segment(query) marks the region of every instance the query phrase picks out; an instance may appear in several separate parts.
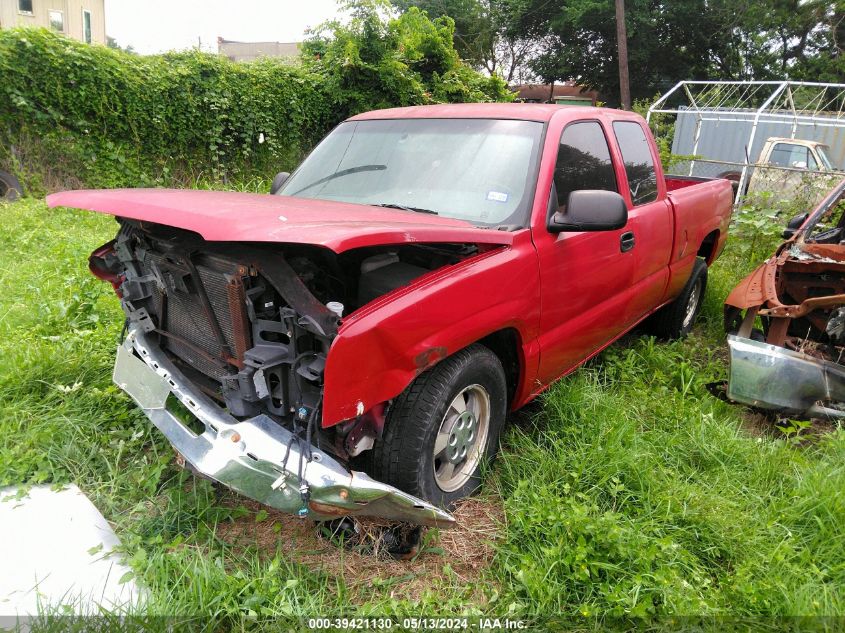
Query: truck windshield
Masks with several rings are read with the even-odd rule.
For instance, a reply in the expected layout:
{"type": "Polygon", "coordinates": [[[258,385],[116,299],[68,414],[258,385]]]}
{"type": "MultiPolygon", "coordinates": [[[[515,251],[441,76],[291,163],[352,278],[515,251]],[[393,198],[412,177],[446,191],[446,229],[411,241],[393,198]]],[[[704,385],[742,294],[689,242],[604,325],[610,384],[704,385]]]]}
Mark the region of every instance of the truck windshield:
{"type": "Polygon", "coordinates": [[[480,226],[526,225],[543,128],[542,123],[529,121],[482,119],[384,119],[344,122],[322,141],[287,181],[278,194],[397,208],[465,220],[480,226]]]}

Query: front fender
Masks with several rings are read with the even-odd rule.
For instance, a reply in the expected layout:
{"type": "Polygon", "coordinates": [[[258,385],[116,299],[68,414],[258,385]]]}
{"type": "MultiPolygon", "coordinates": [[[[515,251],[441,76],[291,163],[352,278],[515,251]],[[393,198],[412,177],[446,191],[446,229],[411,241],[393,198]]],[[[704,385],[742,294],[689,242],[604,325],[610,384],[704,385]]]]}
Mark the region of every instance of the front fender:
{"type": "MultiPolygon", "coordinates": [[[[493,332],[510,327],[517,331],[522,344],[521,356],[537,335],[539,324],[539,278],[537,258],[528,230],[514,236],[514,245],[479,254],[458,264],[444,268],[404,288],[399,289],[358,310],[344,320],[328,353],[325,371],[322,424],[327,427],[357,416],[376,405],[396,397],[422,372],[448,356],[493,332]]],[[[521,381],[534,380],[529,371],[522,371],[521,381]]],[[[523,358],[523,367],[531,366],[531,359],[523,358]]]]}

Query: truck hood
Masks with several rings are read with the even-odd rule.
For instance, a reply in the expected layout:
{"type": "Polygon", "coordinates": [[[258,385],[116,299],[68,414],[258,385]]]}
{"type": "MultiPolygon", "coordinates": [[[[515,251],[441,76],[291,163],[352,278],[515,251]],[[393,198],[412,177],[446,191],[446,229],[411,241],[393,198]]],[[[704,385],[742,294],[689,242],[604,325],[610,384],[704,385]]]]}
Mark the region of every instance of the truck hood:
{"type": "Polygon", "coordinates": [[[121,217],[176,227],[198,233],[207,241],[300,243],[323,246],[338,253],[359,247],[414,242],[443,242],[511,245],[514,233],[479,228],[467,222],[433,215],[348,203],[263,194],[194,190],[150,189],[114,189],[110,190],[81,190],[60,192],[47,196],[48,207],[68,207],[89,210],[121,217]]]}

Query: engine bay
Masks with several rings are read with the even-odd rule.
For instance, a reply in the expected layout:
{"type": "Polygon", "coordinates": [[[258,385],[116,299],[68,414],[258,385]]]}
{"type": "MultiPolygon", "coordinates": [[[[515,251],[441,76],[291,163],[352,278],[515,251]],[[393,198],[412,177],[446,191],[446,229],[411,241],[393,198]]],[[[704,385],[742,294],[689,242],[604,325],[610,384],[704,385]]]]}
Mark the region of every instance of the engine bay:
{"type": "MultiPolygon", "coordinates": [[[[264,413],[285,426],[305,428],[308,442],[320,442],[320,411],[327,354],[343,317],[435,270],[457,263],[477,252],[475,244],[411,244],[356,249],[339,254],[319,246],[207,242],[195,233],[171,227],[120,219],[121,228],[111,248],[98,249],[91,257],[90,268],[98,276],[113,282],[128,322],[156,339],[158,345],[189,380],[239,420],[264,413]]],[[[331,438],[323,438],[340,457],[352,456],[373,445],[363,432],[350,433],[362,420],[335,426],[331,438]]]]}

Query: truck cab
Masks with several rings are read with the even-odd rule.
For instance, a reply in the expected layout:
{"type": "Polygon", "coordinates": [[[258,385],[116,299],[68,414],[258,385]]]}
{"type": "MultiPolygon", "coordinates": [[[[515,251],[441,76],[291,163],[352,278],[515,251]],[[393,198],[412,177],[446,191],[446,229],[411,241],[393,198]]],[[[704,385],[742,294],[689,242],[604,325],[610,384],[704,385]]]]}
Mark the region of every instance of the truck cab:
{"type": "Polygon", "coordinates": [[[828,154],[828,146],[822,142],[790,138],[771,137],[767,139],[762,149],[756,165],[751,173],[747,189],[748,193],[768,192],[791,197],[796,195],[810,203],[820,200],[839,178],[835,175],[826,173],[836,171],[828,154]]]}
{"type": "Polygon", "coordinates": [[[828,146],[820,142],[797,139],[781,138],[769,138],[763,148],[759,162],[770,165],[815,171],[833,171],[833,166],[827,154],[828,146]]]}

